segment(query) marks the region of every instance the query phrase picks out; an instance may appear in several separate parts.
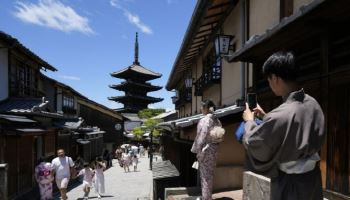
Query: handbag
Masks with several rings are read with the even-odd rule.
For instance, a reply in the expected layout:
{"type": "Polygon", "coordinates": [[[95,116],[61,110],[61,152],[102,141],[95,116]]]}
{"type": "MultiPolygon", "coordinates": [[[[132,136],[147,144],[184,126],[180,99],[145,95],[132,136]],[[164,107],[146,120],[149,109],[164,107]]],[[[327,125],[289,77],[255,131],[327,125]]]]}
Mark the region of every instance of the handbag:
{"type": "Polygon", "coordinates": [[[198,161],[195,161],[192,166],[192,168],[196,169],[197,171],[199,167],[199,165],[198,161]]]}

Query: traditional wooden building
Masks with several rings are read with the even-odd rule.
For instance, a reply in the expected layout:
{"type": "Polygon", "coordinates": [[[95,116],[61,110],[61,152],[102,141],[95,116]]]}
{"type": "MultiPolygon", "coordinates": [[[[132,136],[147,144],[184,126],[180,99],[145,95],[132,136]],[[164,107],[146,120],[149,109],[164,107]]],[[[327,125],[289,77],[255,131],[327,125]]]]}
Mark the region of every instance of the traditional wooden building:
{"type": "Polygon", "coordinates": [[[136,113],[141,110],[148,108],[148,105],[152,103],[160,102],[164,99],[147,96],[148,91],[149,92],[161,90],[162,86],[155,86],[148,82],[161,77],[162,75],[154,72],[140,65],[138,58],[138,36],[136,32],[136,34],[134,61],[132,65],[126,68],[116,72],[111,73],[111,76],[116,78],[125,79],[125,81],[119,84],[115,85],[109,85],[110,88],[125,92],[125,96],[121,96],[109,97],[108,99],[124,104],[124,108],[117,109],[118,112],[127,113],[136,113]]]}
{"type": "Polygon", "coordinates": [[[241,121],[241,109],[235,105],[236,100],[244,96],[244,86],[242,86],[241,71],[241,64],[231,64],[215,52],[215,46],[214,42],[218,34],[235,35],[236,48],[240,46],[242,32],[233,28],[241,26],[237,17],[241,16],[243,5],[240,1],[224,0],[206,1],[202,0],[197,2],[196,6],[184,37],[182,44],[175,61],[166,86],[167,91],[176,90],[177,95],[172,99],[179,114],[179,119],[159,124],[165,130],[162,136],[164,148],[165,158],[170,160],[178,169],[180,173],[181,186],[199,186],[197,171],[190,167],[195,160],[195,154],[190,152],[191,147],[196,134],[196,127],[197,123],[202,116],[200,110],[202,100],[211,99],[216,104],[218,109],[216,112],[222,122],[226,132],[224,142],[220,144],[219,148],[217,164],[215,171],[214,186],[214,191],[231,191],[242,187],[242,177],[244,166],[245,155],[243,146],[234,139],[233,133],[241,121]]]}
{"type": "MultiPolygon", "coordinates": [[[[302,2],[290,0],[282,1],[284,6],[280,10],[277,6],[272,9],[265,8],[259,13],[255,13],[256,18],[263,18],[262,12],[280,13],[279,18],[272,18],[276,21],[265,31],[261,29],[257,32],[248,33],[252,38],[230,58],[231,62],[241,61],[250,63],[251,77],[247,77],[252,84],[249,90],[257,92],[259,104],[270,111],[281,103],[281,98],[275,98],[261,72],[263,63],[273,52],[284,50],[293,51],[297,59],[296,63],[299,68],[299,81],[306,92],[312,96],[320,103],[326,118],[326,128],[327,134],[326,141],[320,153],[321,157],[320,163],[325,197],[329,199],[350,199],[350,128],[349,124],[350,114],[350,62],[349,58],[350,52],[350,30],[345,28],[350,21],[350,5],[348,1],[336,0],[314,0],[304,1],[304,6],[298,7],[302,2]]],[[[252,1],[250,7],[258,7],[260,3],[252,1]]]]}
{"type": "Polygon", "coordinates": [[[48,106],[49,102],[42,98],[44,94],[40,87],[40,69],[47,69],[52,71],[56,71],[56,69],[27,48],[22,45],[18,40],[3,32],[0,32],[0,113],[2,114],[0,118],[0,134],[1,146],[0,161],[3,163],[8,163],[8,198],[18,197],[32,189],[35,183],[33,175],[35,163],[39,157],[49,157],[54,155],[56,139],[55,134],[55,129],[52,125],[53,120],[64,117],[52,111],[48,106]]]}
{"type": "Polygon", "coordinates": [[[3,32],[0,32],[0,163],[8,163],[7,179],[8,199],[29,199],[33,188],[36,184],[33,175],[38,158],[54,158],[57,148],[64,148],[68,154],[74,159],[79,155],[88,161],[102,154],[104,149],[117,143],[122,134],[122,129],[118,132],[114,128],[117,123],[122,124],[122,116],[117,112],[87,98],[69,86],[41,74],[40,69],[55,71],[57,70],[21,44],[18,40],[3,32]],[[85,123],[80,117],[84,117],[85,123]]]}
{"type": "MultiPolygon", "coordinates": [[[[295,53],[300,72],[300,83],[308,94],[316,98],[322,107],[326,117],[327,139],[320,153],[321,157],[322,184],[325,196],[329,199],[349,199],[350,193],[350,169],[349,110],[349,50],[350,32],[345,28],[350,18],[349,14],[350,4],[346,0],[238,0],[234,1],[218,0],[203,1],[199,0],[197,4],[177,57],[174,63],[166,88],[170,90],[176,89],[177,94],[173,99],[180,119],[163,124],[167,143],[170,148],[166,149],[167,156],[179,169],[181,176],[194,175],[192,171],[185,169],[193,157],[187,155],[195,134],[196,114],[200,112],[200,100],[211,99],[220,107],[229,107],[234,104],[236,99],[243,98],[247,92],[258,92],[258,102],[265,109],[269,111],[277,106],[282,102],[280,98],[274,96],[261,72],[263,62],[273,53],[280,50],[289,50],[295,53]],[[223,55],[216,51],[219,47],[218,39],[227,37],[227,53],[223,55]],[[177,153],[184,154],[185,160],[179,160],[177,153]],[[172,148],[177,149],[173,153],[172,148]],[[176,148],[181,144],[181,148],[176,148]]],[[[230,183],[234,178],[241,179],[239,172],[226,172],[225,176],[219,178],[224,171],[218,168],[222,165],[226,166],[232,164],[238,167],[243,166],[244,158],[244,149],[232,138],[226,138],[224,143],[220,144],[216,182],[213,188],[230,183]]],[[[229,114],[222,118],[227,133],[231,136],[241,119],[241,113],[229,114]]],[[[242,184],[238,182],[235,186],[239,188],[242,184]]],[[[193,180],[187,181],[193,185],[193,180]]]]}

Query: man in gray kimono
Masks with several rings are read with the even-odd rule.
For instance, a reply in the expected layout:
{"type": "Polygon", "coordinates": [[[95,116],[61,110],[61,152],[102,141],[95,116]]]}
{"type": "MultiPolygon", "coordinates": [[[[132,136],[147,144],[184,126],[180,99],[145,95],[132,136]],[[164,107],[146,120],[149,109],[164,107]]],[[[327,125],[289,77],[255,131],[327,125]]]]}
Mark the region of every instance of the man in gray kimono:
{"type": "Polygon", "coordinates": [[[266,114],[259,105],[252,112],[247,104],[243,116],[245,122],[245,133],[243,137],[243,143],[247,151],[249,161],[255,171],[271,178],[271,200],[323,200],[319,162],[320,158],[318,153],[324,140],[324,115],[319,105],[315,99],[304,93],[304,90],[299,88],[296,82],[297,76],[297,72],[293,54],[289,52],[277,52],[268,58],[263,67],[263,72],[267,77],[270,86],[274,94],[283,98],[283,103],[277,108],[266,114]],[[254,114],[263,119],[263,124],[257,125],[254,120],[254,114]]]}

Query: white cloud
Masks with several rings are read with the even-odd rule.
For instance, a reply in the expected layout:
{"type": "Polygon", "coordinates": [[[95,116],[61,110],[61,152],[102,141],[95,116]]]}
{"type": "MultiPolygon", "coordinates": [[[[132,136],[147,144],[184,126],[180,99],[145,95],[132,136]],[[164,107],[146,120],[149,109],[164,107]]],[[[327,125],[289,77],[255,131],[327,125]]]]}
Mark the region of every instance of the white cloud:
{"type": "Polygon", "coordinates": [[[62,78],[68,80],[80,81],[82,79],[79,77],[73,76],[61,75],[63,76],[59,76],[62,78]]]}
{"type": "Polygon", "coordinates": [[[128,39],[127,35],[123,34],[121,37],[123,37],[121,38],[125,40],[128,39]]]}
{"type": "Polygon", "coordinates": [[[133,14],[127,9],[123,6],[121,5],[124,1],[124,3],[128,2],[132,2],[134,0],[110,0],[110,5],[114,7],[124,11],[124,15],[125,15],[129,22],[130,23],[134,25],[144,33],[148,34],[152,34],[153,32],[151,28],[147,25],[143,23],[140,19],[138,15],[134,14],[133,14]]]}
{"type": "Polygon", "coordinates": [[[119,2],[118,0],[110,0],[110,4],[111,6],[119,8],[120,7],[119,2]]]}
{"type": "Polygon", "coordinates": [[[153,32],[151,28],[143,23],[138,16],[133,14],[126,10],[125,9],[124,14],[128,19],[129,22],[134,25],[138,28],[144,33],[148,34],[152,34],[153,32]]]}
{"type": "Polygon", "coordinates": [[[16,11],[13,13],[16,17],[25,22],[47,27],[65,32],[71,32],[75,31],[80,32],[86,34],[93,34],[94,32],[90,26],[88,18],[81,16],[72,8],[63,4],[58,0],[39,0],[37,4],[26,2],[16,2],[16,11]]]}

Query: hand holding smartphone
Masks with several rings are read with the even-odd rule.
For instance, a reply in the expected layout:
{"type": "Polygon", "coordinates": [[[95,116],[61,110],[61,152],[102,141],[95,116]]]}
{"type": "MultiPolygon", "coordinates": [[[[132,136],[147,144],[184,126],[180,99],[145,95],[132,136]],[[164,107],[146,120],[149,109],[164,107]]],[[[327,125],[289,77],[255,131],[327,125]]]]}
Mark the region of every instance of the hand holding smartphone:
{"type": "Polygon", "coordinates": [[[252,110],[257,107],[257,97],[256,93],[247,93],[247,99],[246,97],[247,101],[248,105],[249,105],[249,109],[252,110]]]}

